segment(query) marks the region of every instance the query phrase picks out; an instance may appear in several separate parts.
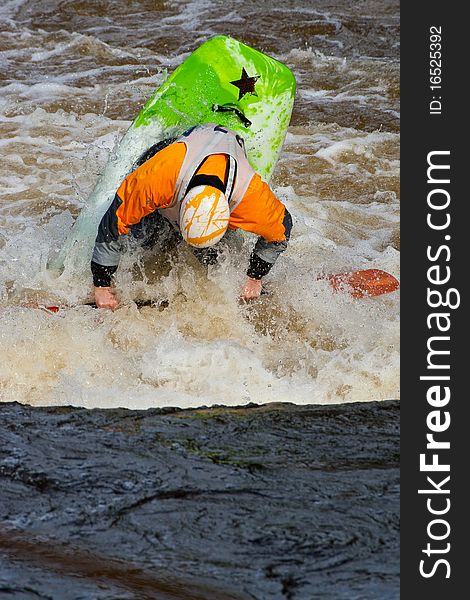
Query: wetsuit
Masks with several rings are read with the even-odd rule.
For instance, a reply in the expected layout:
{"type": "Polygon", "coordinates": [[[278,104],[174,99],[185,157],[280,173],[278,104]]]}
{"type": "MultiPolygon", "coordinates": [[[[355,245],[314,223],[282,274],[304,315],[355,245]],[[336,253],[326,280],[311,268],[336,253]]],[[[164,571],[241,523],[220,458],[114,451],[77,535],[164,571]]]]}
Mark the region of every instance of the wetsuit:
{"type": "MultiPolygon", "coordinates": [[[[100,222],[91,264],[94,286],[99,287],[108,287],[119,263],[122,246],[122,236],[128,234],[132,228],[157,210],[177,227],[177,223],[171,217],[178,212],[177,198],[183,196],[191,188],[200,185],[211,185],[223,191],[229,199],[230,214],[229,229],[241,229],[259,235],[258,239],[251,255],[247,275],[254,279],[260,279],[269,272],[279,255],[286,249],[292,226],[291,216],[283,204],[277,199],[268,186],[250,167],[244,153],[243,140],[232,132],[218,126],[206,125],[189,130],[187,139],[182,138],[159,150],[130,174],[121,184],[112,203],[100,222]],[[242,150],[210,153],[204,153],[204,145],[197,155],[197,142],[201,139],[207,144],[208,135],[221,137],[222,133],[236,138],[242,150]],[[193,145],[188,143],[193,138],[196,148],[195,154],[193,145]]],[[[234,148],[223,143],[213,145],[215,150],[234,148]]]]}

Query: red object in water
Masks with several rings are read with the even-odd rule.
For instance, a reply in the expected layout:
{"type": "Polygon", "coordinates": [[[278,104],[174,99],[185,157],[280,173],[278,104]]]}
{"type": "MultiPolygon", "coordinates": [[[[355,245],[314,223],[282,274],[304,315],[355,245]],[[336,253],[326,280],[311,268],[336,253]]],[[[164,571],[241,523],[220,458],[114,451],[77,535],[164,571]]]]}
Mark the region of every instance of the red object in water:
{"type": "Polygon", "coordinates": [[[399,283],[397,279],[387,272],[377,269],[362,270],[326,276],[333,288],[337,291],[349,293],[355,298],[372,297],[395,291],[399,289],[399,283]]]}
{"type": "Polygon", "coordinates": [[[60,307],[58,306],[42,306],[44,307],[40,307],[50,312],[57,313],[60,309],[60,307]]]}

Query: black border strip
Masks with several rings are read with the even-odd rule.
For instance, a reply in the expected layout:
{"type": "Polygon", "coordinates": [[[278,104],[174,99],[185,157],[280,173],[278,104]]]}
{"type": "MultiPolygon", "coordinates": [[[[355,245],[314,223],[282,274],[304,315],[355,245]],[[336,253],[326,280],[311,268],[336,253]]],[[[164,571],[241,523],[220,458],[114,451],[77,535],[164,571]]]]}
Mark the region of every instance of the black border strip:
{"type": "MultiPolygon", "coordinates": [[[[470,329],[467,316],[468,278],[466,264],[469,257],[467,215],[470,199],[466,184],[468,148],[470,141],[466,92],[468,73],[468,29],[458,3],[430,1],[422,4],[401,3],[402,44],[401,49],[402,127],[401,140],[401,250],[403,254],[401,280],[402,363],[401,378],[401,413],[402,487],[401,496],[402,534],[401,555],[401,598],[406,600],[419,598],[449,600],[466,596],[467,563],[466,559],[468,522],[466,514],[469,446],[468,415],[469,394],[463,374],[470,368],[468,342],[470,329]],[[440,29],[442,88],[431,89],[430,68],[438,68],[429,53],[439,49],[431,46],[432,27],[440,29]],[[459,308],[429,307],[428,290],[438,290],[444,299],[451,288],[450,304],[460,303],[459,308]],[[420,454],[425,454],[424,462],[428,464],[434,460],[450,466],[450,471],[424,471],[420,466],[420,454]],[[433,439],[450,443],[450,449],[427,449],[428,434],[434,434],[433,439]],[[428,182],[428,161],[443,165],[450,165],[450,169],[431,169],[428,182]],[[447,213],[451,221],[445,229],[433,229],[428,222],[439,225],[447,222],[447,213]],[[430,208],[427,202],[445,205],[448,197],[449,205],[441,210],[430,208]],[[449,275],[447,283],[430,284],[430,278],[444,279],[449,275]],[[429,348],[443,350],[449,354],[430,354],[429,348]],[[419,379],[430,376],[450,377],[447,379],[419,379]],[[440,312],[447,315],[439,319],[429,315],[440,312]],[[438,330],[438,320],[442,328],[449,327],[447,332],[438,330]],[[451,399],[444,401],[447,386],[451,399]],[[431,429],[444,428],[439,434],[431,429]],[[439,515],[430,513],[446,510],[439,515]]],[[[439,295],[433,294],[430,301],[438,305],[439,295]]]]}

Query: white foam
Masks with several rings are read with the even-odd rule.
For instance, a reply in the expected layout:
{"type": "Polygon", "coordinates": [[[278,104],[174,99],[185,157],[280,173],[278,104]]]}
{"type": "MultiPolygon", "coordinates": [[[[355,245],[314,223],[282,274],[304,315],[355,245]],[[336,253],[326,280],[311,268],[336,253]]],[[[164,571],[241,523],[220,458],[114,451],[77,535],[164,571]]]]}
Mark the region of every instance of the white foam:
{"type": "Polygon", "coordinates": [[[355,137],[332,142],[327,146],[318,150],[315,154],[316,157],[326,160],[332,164],[336,163],[339,156],[346,152],[351,152],[357,155],[361,154],[369,158],[374,158],[374,152],[372,146],[396,138],[396,134],[385,132],[374,132],[360,135],[356,133],[355,137]]]}

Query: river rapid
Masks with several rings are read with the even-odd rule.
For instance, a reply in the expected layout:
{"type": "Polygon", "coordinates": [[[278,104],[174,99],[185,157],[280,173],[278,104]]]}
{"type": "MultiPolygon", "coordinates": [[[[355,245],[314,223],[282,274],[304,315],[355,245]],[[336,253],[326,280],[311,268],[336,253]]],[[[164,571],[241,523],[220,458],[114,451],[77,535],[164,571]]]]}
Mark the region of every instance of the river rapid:
{"type": "Polygon", "coordinates": [[[238,405],[253,402],[338,403],[399,398],[399,292],[360,301],[334,291],[316,275],[379,267],[399,277],[399,3],[391,0],[348,2],[337,0],[264,2],[188,0],[35,0],[3,0],[0,5],[0,147],[0,396],[3,401],[17,401],[35,406],[69,404],[91,408],[238,405]],[[109,153],[155,88],[205,39],[223,32],[283,61],[295,74],[298,86],[294,112],[284,148],[271,185],[293,216],[294,226],[290,246],[266,279],[267,294],[253,306],[240,306],[238,295],[254,239],[242,238],[219,265],[206,272],[183,245],[170,255],[125,255],[117,279],[123,305],[114,313],[81,306],[55,314],[24,306],[36,302],[81,303],[91,296],[91,277],[57,281],[45,270],[48,257],[59,248],[104,167],[109,153]],[[155,298],[160,306],[137,308],[132,299],[155,298]]]}

